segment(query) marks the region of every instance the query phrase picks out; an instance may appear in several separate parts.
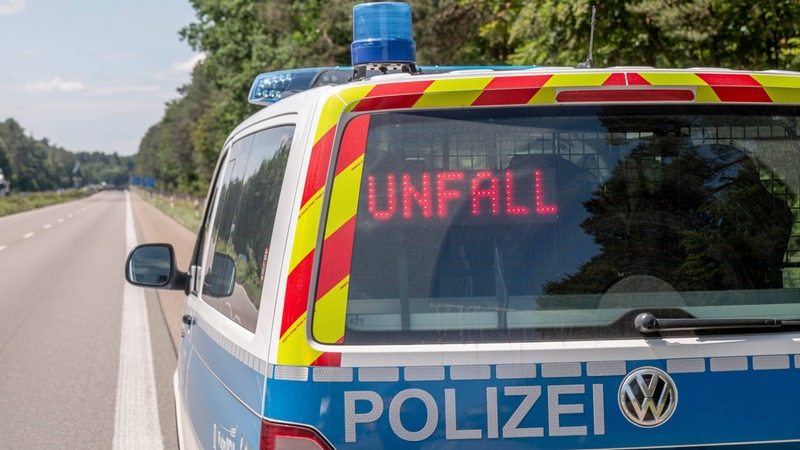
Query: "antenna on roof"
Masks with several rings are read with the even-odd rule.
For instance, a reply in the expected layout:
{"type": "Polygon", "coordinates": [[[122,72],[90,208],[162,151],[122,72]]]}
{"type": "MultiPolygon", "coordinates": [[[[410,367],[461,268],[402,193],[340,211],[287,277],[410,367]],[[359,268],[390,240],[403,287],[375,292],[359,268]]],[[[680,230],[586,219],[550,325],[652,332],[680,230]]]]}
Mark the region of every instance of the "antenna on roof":
{"type": "Polygon", "coordinates": [[[590,29],[590,37],[589,48],[586,60],[578,64],[577,64],[576,68],[582,69],[583,68],[594,68],[593,59],[593,38],[595,26],[596,6],[592,5],[592,15],[590,29]]]}

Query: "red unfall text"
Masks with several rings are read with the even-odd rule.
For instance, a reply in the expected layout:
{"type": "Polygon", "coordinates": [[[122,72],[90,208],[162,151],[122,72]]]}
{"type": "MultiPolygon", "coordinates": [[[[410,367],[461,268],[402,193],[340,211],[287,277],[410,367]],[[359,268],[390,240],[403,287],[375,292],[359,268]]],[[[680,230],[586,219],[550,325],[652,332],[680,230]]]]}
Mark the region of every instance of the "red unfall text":
{"type": "Polygon", "coordinates": [[[532,180],[523,180],[528,188],[519,189],[523,192],[516,192],[515,180],[519,181],[510,170],[497,173],[486,170],[470,173],[470,179],[464,171],[451,171],[434,173],[408,174],[388,174],[377,177],[372,175],[367,176],[368,210],[376,220],[389,220],[395,218],[447,218],[452,212],[452,206],[459,205],[465,201],[471,201],[471,211],[474,216],[513,216],[554,215],[558,213],[558,207],[545,201],[551,197],[546,192],[546,186],[550,186],[541,170],[534,170],[532,180]]]}

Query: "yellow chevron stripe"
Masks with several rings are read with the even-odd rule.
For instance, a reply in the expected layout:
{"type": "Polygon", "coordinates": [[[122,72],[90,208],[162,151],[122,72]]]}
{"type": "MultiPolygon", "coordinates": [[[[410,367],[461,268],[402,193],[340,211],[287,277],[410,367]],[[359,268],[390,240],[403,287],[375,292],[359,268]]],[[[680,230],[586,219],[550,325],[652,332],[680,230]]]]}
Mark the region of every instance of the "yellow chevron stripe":
{"type": "Polygon", "coordinates": [[[796,104],[800,103],[800,77],[779,75],[775,74],[752,74],[753,78],[762,85],[769,96],[775,103],[787,103],[796,104]]]}
{"type": "MultiPolygon", "coordinates": [[[[313,195],[301,208],[298,219],[297,230],[295,234],[295,240],[290,261],[289,273],[316,247],[316,239],[322,205],[322,199],[324,192],[324,187],[313,195]]],[[[337,125],[343,109],[348,104],[352,103],[353,99],[365,95],[372,89],[374,85],[370,85],[344,90],[337,96],[328,98],[321,112],[314,143],[315,144],[326,134],[337,125]]]]}
{"type": "Polygon", "coordinates": [[[319,120],[314,138],[314,145],[327,133],[337,125],[343,106],[342,100],[338,97],[332,96],[327,99],[319,115],[319,120]]]}
{"type": "Polygon", "coordinates": [[[653,85],[660,86],[707,86],[707,83],[694,73],[680,73],[670,72],[666,73],[658,72],[643,72],[638,74],[647,81],[653,85]]]}
{"type": "MultiPolygon", "coordinates": [[[[324,187],[316,192],[300,209],[290,261],[289,274],[293,271],[301,261],[309,255],[315,248],[324,191],[324,187]]],[[[313,363],[322,353],[310,347],[307,340],[305,328],[307,314],[305,311],[280,338],[276,360],[279,364],[307,366],[313,363]]],[[[328,97],[320,113],[313,144],[317,143],[331,130],[336,127],[344,105],[343,101],[337,97],[328,97]]]]}
{"type": "Polygon", "coordinates": [[[544,87],[562,87],[585,86],[601,86],[611,75],[611,73],[586,73],[580,72],[578,73],[558,73],[553,75],[544,85],[544,87]]]}
{"type": "Polygon", "coordinates": [[[800,77],[794,76],[789,76],[774,74],[750,74],[754,79],[764,87],[777,88],[791,88],[800,89],[800,77]]]}
{"type": "Polygon", "coordinates": [[[367,96],[369,93],[375,86],[374,84],[368,84],[370,85],[359,86],[344,90],[339,93],[339,98],[343,101],[345,105],[342,112],[350,112],[358,105],[360,100],[367,96]]]}
{"type": "Polygon", "coordinates": [[[643,78],[654,86],[691,86],[696,87],[695,92],[695,102],[717,103],[721,101],[712,88],[701,78],[693,73],[677,73],[673,72],[667,73],[653,72],[644,72],[638,74],[643,78]]]}
{"type": "Polygon", "coordinates": [[[421,98],[414,104],[414,108],[466,106],[472,105],[475,101],[483,92],[486,86],[495,78],[491,77],[444,80],[434,81],[425,91],[421,98]]]}
{"type": "Polygon", "coordinates": [[[363,154],[338,175],[334,178],[334,188],[332,189],[331,206],[328,212],[325,237],[326,239],[356,215],[358,204],[359,193],[364,157],[363,154]]]}
{"type": "MultiPolygon", "coordinates": [[[[314,194],[300,209],[290,263],[289,274],[315,249],[324,192],[324,186],[314,194]]],[[[305,328],[307,319],[307,312],[304,312],[281,337],[276,358],[278,364],[309,366],[323,354],[309,346],[305,328]]],[[[346,106],[352,106],[356,104],[355,100],[367,94],[373,85],[343,90],[338,97],[331,97],[327,99],[321,112],[314,140],[315,144],[331,130],[337,126],[340,117],[346,106]]]]}
{"type": "Polygon", "coordinates": [[[539,90],[527,104],[551,104],[555,103],[556,88],[552,87],[543,87],[539,89],[539,90]]]}
{"type": "Polygon", "coordinates": [[[764,87],[765,90],[774,103],[795,104],[800,104],[800,89],[784,87],[764,87]]]}
{"type": "Polygon", "coordinates": [[[695,102],[701,102],[716,103],[721,101],[718,96],[710,86],[705,85],[697,86],[695,96],[695,102]]]}
{"type": "Polygon", "coordinates": [[[319,223],[322,206],[323,188],[318,191],[301,209],[298,218],[297,228],[290,261],[289,272],[293,271],[296,266],[310,253],[315,249],[319,223]]]}
{"type": "Polygon", "coordinates": [[[279,344],[279,351],[276,359],[278,364],[305,366],[312,364],[322,353],[310,347],[306,335],[306,312],[284,333],[279,344]]]}
{"type": "Polygon", "coordinates": [[[457,91],[483,91],[487,86],[496,77],[479,77],[477,78],[460,78],[444,80],[437,80],[430,84],[425,91],[426,94],[431,93],[437,93],[457,91]]]}
{"type": "Polygon", "coordinates": [[[319,342],[332,344],[335,343],[344,336],[346,308],[349,284],[349,275],[342,280],[332,289],[316,302],[314,314],[313,331],[315,337],[319,342]]]}
{"type": "MultiPolygon", "coordinates": [[[[335,177],[332,191],[331,204],[326,226],[325,239],[328,238],[356,215],[358,205],[359,191],[363,166],[363,155],[362,155],[335,177]]],[[[314,336],[318,341],[326,343],[336,343],[344,334],[346,307],[349,283],[349,274],[333,288],[315,303],[313,330],[314,336]]]]}

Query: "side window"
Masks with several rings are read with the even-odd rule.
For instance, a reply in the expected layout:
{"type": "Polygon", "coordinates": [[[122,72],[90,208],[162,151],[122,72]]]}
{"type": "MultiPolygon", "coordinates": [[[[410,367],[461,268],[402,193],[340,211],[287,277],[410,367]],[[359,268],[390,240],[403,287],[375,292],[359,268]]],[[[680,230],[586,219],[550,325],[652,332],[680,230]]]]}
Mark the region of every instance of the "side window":
{"type": "Polygon", "coordinates": [[[241,139],[233,144],[228,155],[227,167],[217,191],[219,199],[205,252],[205,267],[202,291],[203,300],[249,331],[255,330],[267,263],[272,232],[277,211],[279,196],[293,136],[294,126],[283,126],[265,130],[241,139]]]}

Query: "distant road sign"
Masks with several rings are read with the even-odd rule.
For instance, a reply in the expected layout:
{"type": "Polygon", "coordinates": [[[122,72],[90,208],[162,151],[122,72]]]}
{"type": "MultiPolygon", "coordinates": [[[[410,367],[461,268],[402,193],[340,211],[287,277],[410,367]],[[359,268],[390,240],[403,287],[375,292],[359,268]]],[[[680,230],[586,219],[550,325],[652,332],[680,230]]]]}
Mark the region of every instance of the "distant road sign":
{"type": "Polygon", "coordinates": [[[155,186],[155,177],[148,177],[132,176],[130,182],[131,185],[144,187],[145,188],[151,188],[155,186]]]}

